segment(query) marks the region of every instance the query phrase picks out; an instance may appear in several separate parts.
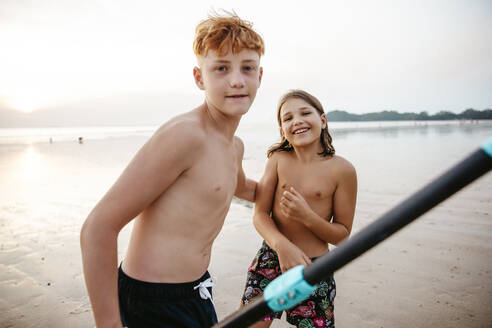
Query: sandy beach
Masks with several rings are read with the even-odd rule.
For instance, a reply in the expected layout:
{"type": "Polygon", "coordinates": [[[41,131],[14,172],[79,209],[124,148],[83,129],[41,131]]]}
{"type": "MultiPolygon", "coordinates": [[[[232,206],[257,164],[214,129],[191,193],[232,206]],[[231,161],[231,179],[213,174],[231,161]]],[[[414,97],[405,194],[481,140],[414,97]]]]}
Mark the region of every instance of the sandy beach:
{"type": "MultiPolygon", "coordinates": [[[[82,222],[95,204],[114,181],[147,137],[135,136],[86,141],[82,144],[72,141],[24,145],[0,145],[0,328],[15,327],[93,327],[94,323],[83,279],[79,242],[79,233],[82,222]]],[[[335,273],[337,292],[335,303],[336,327],[341,328],[366,327],[491,327],[492,315],[492,174],[489,173],[375,248],[335,273]]],[[[458,132],[447,129],[436,131],[420,128],[411,131],[389,130],[376,133],[335,133],[335,144],[338,154],[352,161],[358,172],[359,191],[353,235],[471,151],[492,134],[492,124],[485,128],[458,132]]],[[[244,285],[247,269],[262,240],[252,225],[252,207],[234,201],[231,207],[222,231],[215,242],[209,272],[217,278],[214,297],[219,320],[237,309],[244,285]]],[[[244,138],[246,146],[244,167],[248,176],[257,179],[262,175],[266,140],[261,143],[244,138]]],[[[132,224],[121,232],[119,239],[119,258],[123,258],[132,224]]],[[[276,321],[272,327],[290,327],[283,321],[276,321]]]]}

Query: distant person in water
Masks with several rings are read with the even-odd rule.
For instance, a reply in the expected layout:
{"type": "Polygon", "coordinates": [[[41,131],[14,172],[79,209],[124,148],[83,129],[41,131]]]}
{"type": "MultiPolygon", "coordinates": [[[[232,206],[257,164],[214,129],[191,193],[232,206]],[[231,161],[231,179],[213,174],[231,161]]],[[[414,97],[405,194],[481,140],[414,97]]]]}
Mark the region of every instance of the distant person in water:
{"type": "Polygon", "coordinates": [[[247,113],[255,97],[262,78],[260,59],[264,52],[264,44],[260,35],[252,29],[252,25],[233,14],[211,17],[198,24],[193,47],[199,64],[193,70],[195,83],[205,94],[204,103],[191,111],[173,118],[159,128],[146,144],[142,147],[116,182],[90,213],[81,230],[81,246],[85,279],[97,327],[187,327],[210,327],[218,321],[211,297],[212,280],[207,270],[210,261],[212,244],[222,227],[233,196],[254,202],[256,182],[246,178],[242,168],[244,145],[234,134],[243,115],[247,113]],[[118,270],[117,255],[117,238],[121,229],[135,217],[134,225],[126,255],[118,270]]]}
{"type": "MultiPolygon", "coordinates": [[[[254,215],[254,225],[264,240],[248,271],[246,285],[241,305],[248,304],[254,297],[261,295],[270,282],[287,270],[298,265],[308,265],[318,257],[329,251],[329,244],[336,245],[348,237],[351,231],[355,211],[357,188],[356,171],[350,162],[335,154],[331,136],[328,130],[326,117],[321,103],[313,95],[301,90],[294,90],[281,97],[277,111],[277,118],[280,129],[281,141],[268,149],[268,159],[264,174],[257,187],[254,215]]],[[[305,301],[286,312],[287,321],[298,327],[334,327],[334,300],[336,292],[334,278],[332,276],[320,283],[316,291],[305,301]]],[[[280,318],[282,313],[273,313],[252,327],[270,327],[273,318],[280,318]]]]}

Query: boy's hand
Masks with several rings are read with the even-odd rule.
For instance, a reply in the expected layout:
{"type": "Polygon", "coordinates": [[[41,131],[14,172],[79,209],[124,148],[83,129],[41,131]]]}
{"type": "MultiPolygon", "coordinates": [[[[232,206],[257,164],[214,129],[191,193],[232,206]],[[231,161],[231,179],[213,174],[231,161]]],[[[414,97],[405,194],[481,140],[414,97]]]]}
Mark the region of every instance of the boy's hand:
{"type": "Polygon", "coordinates": [[[299,248],[291,242],[286,242],[281,244],[281,246],[277,247],[276,251],[278,255],[279,260],[280,268],[283,273],[294,267],[299,265],[303,265],[308,266],[306,265],[312,264],[310,258],[299,248]]]}
{"type": "Polygon", "coordinates": [[[284,191],[281,199],[280,200],[280,208],[283,213],[287,218],[302,222],[308,216],[312,213],[312,210],[306,201],[301,194],[296,191],[292,186],[289,191],[284,191]]]}

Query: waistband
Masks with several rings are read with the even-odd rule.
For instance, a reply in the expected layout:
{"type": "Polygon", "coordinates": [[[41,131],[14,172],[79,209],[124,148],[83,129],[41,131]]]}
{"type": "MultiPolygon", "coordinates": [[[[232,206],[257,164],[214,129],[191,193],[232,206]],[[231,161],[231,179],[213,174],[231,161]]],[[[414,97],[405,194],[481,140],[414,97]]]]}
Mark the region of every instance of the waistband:
{"type": "MultiPolygon", "coordinates": [[[[127,293],[133,296],[137,296],[143,298],[153,298],[163,300],[174,300],[200,297],[199,289],[195,287],[205,280],[209,278],[210,274],[207,270],[201,278],[191,282],[177,283],[160,283],[142,281],[131,277],[124,273],[120,265],[118,272],[118,287],[120,292],[127,293]]],[[[211,293],[211,289],[209,286],[209,290],[211,293]]]]}

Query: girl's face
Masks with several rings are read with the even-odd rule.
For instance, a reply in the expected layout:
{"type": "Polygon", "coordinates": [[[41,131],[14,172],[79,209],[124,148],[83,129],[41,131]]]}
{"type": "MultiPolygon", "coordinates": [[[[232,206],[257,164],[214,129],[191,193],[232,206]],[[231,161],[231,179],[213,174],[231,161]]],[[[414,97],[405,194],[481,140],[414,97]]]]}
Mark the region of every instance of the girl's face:
{"type": "Polygon", "coordinates": [[[308,145],[314,142],[320,142],[321,131],[326,125],[326,119],[325,114],[320,115],[316,109],[304,100],[299,98],[290,98],[282,105],[280,111],[281,133],[289,142],[293,146],[299,147],[308,145]]]}

